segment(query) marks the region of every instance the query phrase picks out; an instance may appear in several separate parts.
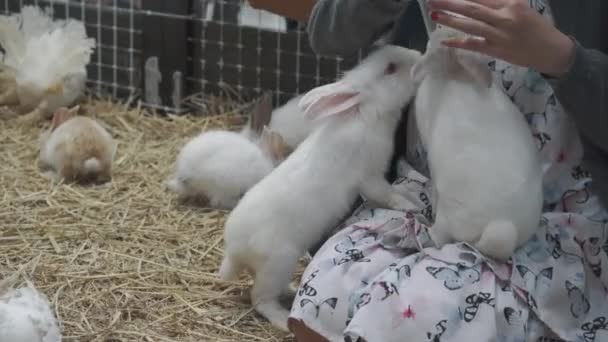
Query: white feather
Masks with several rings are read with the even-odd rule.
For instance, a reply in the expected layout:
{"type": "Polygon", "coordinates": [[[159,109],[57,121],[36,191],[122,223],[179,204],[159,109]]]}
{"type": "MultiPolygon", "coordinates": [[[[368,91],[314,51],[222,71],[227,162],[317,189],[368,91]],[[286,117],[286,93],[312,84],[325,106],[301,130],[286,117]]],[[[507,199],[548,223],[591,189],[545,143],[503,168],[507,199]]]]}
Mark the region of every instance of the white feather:
{"type": "Polygon", "coordinates": [[[17,289],[12,289],[0,296],[0,341],[23,342],[61,342],[61,336],[57,321],[51,309],[50,304],[44,295],[40,293],[30,285],[17,289]]]}
{"type": "Polygon", "coordinates": [[[6,52],[3,61],[4,64],[10,68],[17,70],[19,67],[25,55],[26,49],[26,42],[30,39],[50,30],[58,24],[52,20],[50,8],[44,10],[35,6],[24,6],[20,13],[9,16],[0,16],[0,44],[6,52]]]}
{"type": "Polygon", "coordinates": [[[51,112],[62,106],[71,106],[84,90],[87,74],[86,67],[89,62],[95,46],[95,40],[87,37],[84,24],[80,21],[74,19],[60,20],[53,20],[50,10],[46,10],[33,6],[24,6],[20,14],[0,17],[0,43],[6,51],[3,61],[4,66],[14,70],[20,104],[26,108],[34,108],[44,101],[47,102],[47,111],[51,112]]]}
{"type": "Polygon", "coordinates": [[[2,57],[2,61],[3,67],[15,70],[19,67],[21,61],[25,50],[25,41],[23,37],[23,32],[20,31],[19,26],[20,26],[19,17],[0,16],[0,45],[5,51],[2,57]]]}

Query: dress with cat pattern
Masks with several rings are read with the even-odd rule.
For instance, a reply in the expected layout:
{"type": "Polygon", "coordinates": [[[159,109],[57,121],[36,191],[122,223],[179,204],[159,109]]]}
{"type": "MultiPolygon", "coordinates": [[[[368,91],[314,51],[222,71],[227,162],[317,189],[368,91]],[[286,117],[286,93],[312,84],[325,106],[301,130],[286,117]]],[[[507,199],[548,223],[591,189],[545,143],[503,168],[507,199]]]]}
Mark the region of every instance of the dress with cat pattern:
{"type": "MultiPolygon", "coordinates": [[[[505,264],[490,261],[464,243],[446,245],[442,250],[435,249],[426,229],[434,214],[423,149],[418,143],[413,154],[400,164],[400,179],[392,185],[401,191],[418,194],[421,215],[363,206],[320,248],[305,271],[291,311],[291,317],[299,320],[331,341],[363,341],[372,342],[411,341],[454,342],[469,341],[608,342],[608,273],[607,212],[588,188],[592,176],[581,167],[582,147],[576,130],[554,95],[550,85],[539,73],[496,60],[490,63],[495,83],[503,88],[527,119],[543,158],[545,207],[541,225],[537,233],[505,264]]],[[[532,0],[531,5],[551,20],[550,10],[544,1],[532,0]]]]}

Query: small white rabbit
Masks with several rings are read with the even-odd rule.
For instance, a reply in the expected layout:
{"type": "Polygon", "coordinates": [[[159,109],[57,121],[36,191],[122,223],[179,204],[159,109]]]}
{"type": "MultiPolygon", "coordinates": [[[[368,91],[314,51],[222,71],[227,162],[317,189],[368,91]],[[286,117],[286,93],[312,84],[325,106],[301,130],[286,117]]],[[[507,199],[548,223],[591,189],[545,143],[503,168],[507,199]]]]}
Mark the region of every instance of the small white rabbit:
{"type": "Polygon", "coordinates": [[[408,209],[413,207],[412,203],[402,196],[385,180],[384,175],[393,151],[393,134],[401,117],[401,110],[412,98],[415,90],[410,78],[410,69],[421,56],[418,52],[395,46],[384,46],[374,52],[340,80],[314,89],[303,96],[299,104],[308,119],[320,120],[321,125],[282,163],[271,173],[248,191],[227,219],[225,227],[225,254],[219,273],[221,280],[233,280],[243,268],[249,270],[256,279],[251,293],[252,305],[276,327],[286,330],[289,311],[279,305],[278,296],[289,291],[288,286],[298,260],[322,235],[326,230],[339,223],[359,194],[372,201],[389,208],[408,209]]]}
{"type": "Polygon", "coordinates": [[[470,243],[485,255],[501,260],[507,260],[517,247],[529,239],[540,223],[543,199],[541,162],[531,132],[521,112],[500,89],[493,85],[490,71],[485,61],[486,57],[476,53],[446,47],[440,41],[457,36],[458,32],[441,26],[431,34],[427,52],[412,70],[412,77],[419,85],[415,102],[417,124],[421,139],[427,150],[430,171],[437,195],[435,224],[428,230],[438,248],[454,240],[470,243]]]}
{"type": "Polygon", "coordinates": [[[238,202],[245,192],[274,169],[275,165],[281,161],[284,156],[280,136],[265,128],[257,144],[249,140],[241,134],[235,132],[216,130],[202,133],[187,143],[181,150],[178,155],[175,168],[175,174],[165,183],[168,189],[178,194],[184,199],[196,199],[207,201],[210,207],[220,209],[232,209],[238,202]]]}
{"type": "Polygon", "coordinates": [[[270,172],[292,152],[291,148],[285,143],[280,134],[265,126],[269,122],[272,110],[270,98],[266,94],[255,105],[245,126],[239,133],[235,132],[218,130],[201,133],[186,144],[178,154],[175,174],[165,183],[168,189],[178,194],[184,199],[197,199],[208,202],[208,206],[219,209],[232,209],[245,192],[270,172]]]}

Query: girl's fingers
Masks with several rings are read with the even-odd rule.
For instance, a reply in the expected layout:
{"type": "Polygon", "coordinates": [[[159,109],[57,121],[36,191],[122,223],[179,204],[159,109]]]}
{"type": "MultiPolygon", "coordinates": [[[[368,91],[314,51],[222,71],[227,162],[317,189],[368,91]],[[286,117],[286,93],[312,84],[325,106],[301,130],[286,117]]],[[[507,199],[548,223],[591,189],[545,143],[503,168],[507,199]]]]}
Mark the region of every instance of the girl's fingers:
{"type": "Polygon", "coordinates": [[[448,47],[472,50],[478,52],[482,52],[479,50],[483,50],[487,49],[487,44],[484,40],[480,39],[464,38],[460,39],[457,38],[453,39],[448,39],[441,42],[448,47]]]}
{"type": "Polygon", "coordinates": [[[448,13],[432,12],[431,16],[434,21],[439,24],[444,25],[471,35],[477,36],[493,42],[500,41],[504,39],[503,35],[500,31],[484,22],[467,18],[462,18],[447,14],[448,13]]]}
{"type": "Polygon", "coordinates": [[[480,53],[491,57],[500,58],[497,54],[494,47],[486,41],[482,39],[476,38],[466,38],[462,39],[450,39],[444,41],[441,43],[449,47],[467,50],[480,53]]]}
{"type": "Polygon", "coordinates": [[[472,2],[494,9],[499,9],[504,7],[507,3],[507,1],[503,0],[469,0],[467,1],[472,2]]]}
{"type": "Polygon", "coordinates": [[[461,0],[429,0],[429,8],[434,11],[449,11],[466,17],[484,22],[493,25],[499,24],[502,20],[500,13],[497,9],[501,7],[492,7],[481,4],[479,2],[489,3],[492,0],[479,0],[475,1],[461,0]]]}

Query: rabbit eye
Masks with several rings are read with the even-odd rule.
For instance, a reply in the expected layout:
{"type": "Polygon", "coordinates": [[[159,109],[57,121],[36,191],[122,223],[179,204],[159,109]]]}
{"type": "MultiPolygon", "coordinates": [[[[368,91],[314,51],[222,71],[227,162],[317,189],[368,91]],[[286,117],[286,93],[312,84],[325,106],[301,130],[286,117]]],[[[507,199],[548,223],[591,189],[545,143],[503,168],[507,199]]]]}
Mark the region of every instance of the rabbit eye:
{"type": "Polygon", "coordinates": [[[385,70],[385,74],[387,75],[394,74],[397,70],[397,66],[396,64],[391,62],[391,63],[388,64],[385,70]]]}

